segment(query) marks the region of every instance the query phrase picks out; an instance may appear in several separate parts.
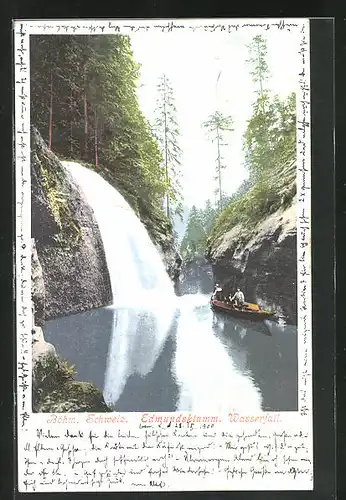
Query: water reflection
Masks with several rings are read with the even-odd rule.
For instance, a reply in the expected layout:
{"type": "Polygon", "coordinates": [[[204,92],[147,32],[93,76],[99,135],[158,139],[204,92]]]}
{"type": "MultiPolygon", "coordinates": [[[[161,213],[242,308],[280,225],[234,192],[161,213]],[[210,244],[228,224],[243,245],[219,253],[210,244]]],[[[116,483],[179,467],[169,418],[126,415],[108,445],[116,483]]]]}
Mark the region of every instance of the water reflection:
{"type": "Polygon", "coordinates": [[[229,355],[223,344],[214,334],[212,327],[212,313],[209,308],[208,301],[208,296],[197,296],[198,301],[204,299],[204,307],[198,306],[191,312],[191,303],[181,304],[181,314],[177,331],[177,346],[175,355],[174,368],[175,376],[180,388],[180,398],[177,410],[189,410],[203,413],[212,413],[227,412],[231,409],[239,411],[250,411],[259,412],[261,408],[261,394],[251,378],[243,376],[235,358],[229,355]]]}
{"type": "Polygon", "coordinates": [[[218,321],[214,322],[214,329],[215,333],[227,349],[231,356],[237,359],[240,352],[245,360],[243,369],[255,382],[261,391],[263,399],[262,409],[268,411],[274,409],[282,411],[289,410],[297,410],[298,404],[298,382],[297,378],[298,368],[297,343],[297,334],[296,327],[292,325],[281,326],[269,320],[263,323],[253,323],[246,320],[241,321],[226,317],[222,322],[218,321]]]}
{"type": "Polygon", "coordinates": [[[54,345],[58,354],[76,367],[78,380],[90,382],[94,383],[98,388],[103,389],[107,358],[111,336],[113,328],[114,312],[111,308],[101,308],[45,322],[44,331],[46,340],[54,345]]]}
{"type": "Polygon", "coordinates": [[[172,335],[172,330],[176,316],[175,309],[169,306],[163,309],[143,309],[115,308],[114,331],[110,344],[107,362],[104,390],[104,396],[107,403],[113,405],[117,403],[117,409],[119,396],[125,391],[130,401],[135,395],[129,388],[129,378],[134,376],[138,383],[136,392],[140,392],[140,379],[147,379],[150,374],[162,375],[158,361],[169,336],[172,335]]]}

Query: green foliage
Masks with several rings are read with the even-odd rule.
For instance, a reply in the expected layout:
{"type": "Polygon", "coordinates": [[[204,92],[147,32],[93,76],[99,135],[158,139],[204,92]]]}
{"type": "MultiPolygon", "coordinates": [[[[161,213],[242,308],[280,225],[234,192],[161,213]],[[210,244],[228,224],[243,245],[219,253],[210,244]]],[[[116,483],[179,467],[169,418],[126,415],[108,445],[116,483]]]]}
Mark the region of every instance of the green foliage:
{"type": "Polygon", "coordinates": [[[34,403],[38,404],[41,398],[47,393],[51,393],[52,391],[61,390],[61,387],[68,382],[73,380],[76,374],[74,366],[70,366],[67,362],[62,360],[53,354],[44,357],[37,362],[36,363],[33,370],[34,387],[34,403]]]}
{"type": "Polygon", "coordinates": [[[267,95],[265,99],[266,107],[264,113],[261,105],[260,98],[255,102],[254,107],[253,115],[249,121],[244,137],[244,148],[246,161],[246,165],[250,174],[254,179],[259,180],[267,176],[295,154],[296,142],[296,97],[294,92],[285,100],[281,101],[277,95],[270,99],[267,95]]]}
{"type": "Polygon", "coordinates": [[[139,210],[139,199],[148,206],[160,207],[164,197],[169,189],[161,166],[162,156],[150,126],[140,110],[136,92],[139,74],[139,65],[134,61],[129,38],[121,35],[103,35],[83,36],[57,35],[31,36],[31,108],[32,122],[40,131],[44,139],[48,142],[49,132],[49,118],[52,98],[52,150],[61,157],[76,160],[88,165],[95,165],[98,156],[99,173],[120,190],[135,210],[139,210]]]}
{"type": "Polygon", "coordinates": [[[264,94],[268,91],[264,87],[265,83],[269,78],[269,71],[268,66],[266,61],[267,51],[267,46],[266,41],[264,37],[259,35],[254,37],[252,41],[248,46],[249,52],[249,59],[245,62],[249,63],[251,69],[250,73],[254,82],[254,83],[258,84],[257,93],[259,98],[262,99],[261,105],[264,107],[264,101],[263,103],[264,94]]]}
{"type": "Polygon", "coordinates": [[[295,154],[296,134],[296,96],[293,92],[286,100],[282,100],[276,95],[272,96],[267,88],[263,84],[269,80],[269,71],[266,60],[267,50],[266,40],[261,36],[256,36],[248,47],[250,55],[248,62],[250,66],[250,73],[256,86],[256,92],[257,97],[253,105],[253,114],[248,123],[244,138],[243,148],[245,155],[245,163],[249,171],[250,176],[257,182],[263,182],[264,178],[268,177],[285,162],[295,154]]]}
{"type": "Polygon", "coordinates": [[[33,153],[33,161],[38,165],[42,179],[42,184],[47,197],[48,202],[55,220],[61,232],[55,237],[60,244],[65,246],[68,245],[72,246],[80,241],[81,235],[81,229],[76,223],[71,213],[68,202],[69,198],[69,193],[66,193],[64,187],[64,183],[60,176],[61,174],[60,169],[55,168],[55,165],[51,163],[51,159],[49,158],[41,152],[41,160],[36,153],[33,153]]]}
{"type": "Polygon", "coordinates": [[[248,234],[264,219],[276,211],[280,208],[286,208],[291,204],[292,200],[296,193],[295,174],[295,165],[294,156],[292,156],[290,162],[283,164],[269,177],[257,182],[251,187],[244,191],[241,189],[232,197],[230,202],[225,208],[217,217],[207,242],[207,247],[214,246],[222,235],[237,225],[241,225],[248,234]]]}
{"type": "Polygon", "coordinates": [[[47,412],[51,413],[66,412],[82,412],[95,411],[106,412],[110,411],[103,399],[102,393],[90,383],[75,381],[76,372],[74,366],[70,366],[68,362],[63,360],[52,354],[51,354],[36,361],[33,371],[32,406],[34,412],[47,412]]]}
{"type": "Polygon", "coordinates": [[[194,205],[190,212],[185,233],[181,244],[180,251],[183,258],[189,260],[195,257],[202,256],[205,254],[207,240],[217,212],[212,206],[210,200],[207,200],[204,209],[197,209],[194,205]]]}

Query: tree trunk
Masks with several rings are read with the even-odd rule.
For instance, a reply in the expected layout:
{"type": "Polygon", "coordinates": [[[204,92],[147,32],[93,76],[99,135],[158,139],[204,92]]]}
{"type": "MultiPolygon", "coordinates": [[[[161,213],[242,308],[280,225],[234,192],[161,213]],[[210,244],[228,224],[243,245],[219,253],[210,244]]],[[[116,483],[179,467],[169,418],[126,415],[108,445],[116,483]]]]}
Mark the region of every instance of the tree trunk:
{"type": "Polygon", "coordinates": [[[95,165],[97,169],[99,165],[98,152],[98,141],[97,124],[97,116],[95,112],[95,165]]]}
{"type": "MultiPolygon", "coordinates": [[[[164,128],[164,132],[165,154],[165,169],[166,181],[168,185],[169,180],[168,163],[168,154],[167,133],[167,120],[166,99],[166,79],[164,75],[164,128]]],[[[169,197],[169,192],[167,192],[166,201],[166,210],[167,216],[168,218],[170,214],[169,197]]]]}
{"type": "Polygon", "coordinates": [[[259,68],[259,76],[260,92],[262,107],[261,105],[262,109],[263,115],[265,111],[264,105],[263,94],[263,78],[261,68],[260,53],[259,42],[257,42],[257,52],[259,68]]]}
{"type": "Polygon", "coordinates": [[[72,101],[73,99],[72,94],[72,90],[71,88],[70,99],[70,149],[71,159],[73,156],[73,106],[72,101]]]}
{"type": "Polygon", "coordinates": [[[217,159],[218,165],[218,169],[219,189],[219,211],[223,210],[222,209],[222,192],[221,173],[221,166],[220,147],[220,142],[219,127],[217,124],[217,141],[218,155],[217,159]]]}
{"type": "Polygon", "coordinates": [[[51,150],[52,146],[52,114],[53,96],[53,86],[52,71],[51,73],[50,92],[50,104],[49,123],[49,136],[48,149],[51,150]]]}
{"type": "Polygon", "coordinates": [[[88,126],[87,107],[87,103],[86,92],[84,95],[84,151],[85,159],[87,159],[88,147],[88,126]]]}

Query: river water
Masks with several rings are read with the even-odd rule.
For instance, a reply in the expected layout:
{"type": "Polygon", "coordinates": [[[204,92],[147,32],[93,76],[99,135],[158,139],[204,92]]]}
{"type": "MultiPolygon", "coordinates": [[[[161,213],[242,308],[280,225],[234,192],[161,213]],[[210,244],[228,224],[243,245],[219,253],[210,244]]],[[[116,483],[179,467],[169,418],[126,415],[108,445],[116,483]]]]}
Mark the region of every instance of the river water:
{"type": "Polygon", "coordinates": [[[104,392],[106,400],[117,411],[203,411],[208,413],[232,409],[239,411],[297,411],[297,330],[295,325],[277,324],[271,321],[261,323],[235,319],[212,311],[209,306],[212,278],[210,270],[201,269],[196,266],[183,278],[178,291],[178,309],[168,330],[164,335],[156,322],[154,313],[134,307],[112,306],[49,321],[45,325],[46,340],[54,344],[59,354],[75,366],[78,379],[91,382],[104,392]],[[118,326],[114,335],[114,322],[118,326]]]}
{"type": "Polygon", "coordinates": [[[44,332],[46,340],[54,345],[59,355],[75,366],[78,380],[93,382],[103,393],[106,403],[116,411],[186,411],[203,412],[208,414],[233,411],[256,412],[263,410],[297,410],[297,349],[296,326],[283,323],[279,326],[271,321],[261,324],[236,320],[212,312],[208,304],[213,285],[213,278],[209,267],[195,264],[185,268],[181,281],[175,293],[160,256],[142,223],[121,194],[98,174],[77,163],[64,162],[65,167],[83,192],[88,203],[93,210],[102,238],[112,289],[113,305],[45,322],[44,332]]]}

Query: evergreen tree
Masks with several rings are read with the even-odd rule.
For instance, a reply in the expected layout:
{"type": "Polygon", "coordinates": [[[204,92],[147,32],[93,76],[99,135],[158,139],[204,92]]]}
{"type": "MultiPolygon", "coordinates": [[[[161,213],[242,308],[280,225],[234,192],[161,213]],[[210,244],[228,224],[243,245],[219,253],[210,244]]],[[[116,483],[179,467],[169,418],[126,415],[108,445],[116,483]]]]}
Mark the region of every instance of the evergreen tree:
{"type": "Polygon", "coordinates": [[[221,148],[228,145],[225,141],[225,132],[229,132],[233,131],[233,121],[232,117],[223,115],[221,112],[217,111],[209,117],[208,120],[203,123],[203,127],[205,127],[213,142],[216,142],[217,149],[216,168],[216,175],[215,180],[217,180],[218,184],[216,191],[219,197],[218,206],[220,212],[224,205],[223,199],[222,182],[222,171],[227,167],[224,163],[224,158],[221,153],[221,148]]]}
{"type": "Polygon", "coordinates": [[[255,85],[255,93],[257,97],[253,105],[253,113],[244,135],[244,141],[245,163],[251,176],[257,182],[265,182],[267,177],[282,163],[282,156],[293,153],[295,146],[295,94],[293,93],[284,101],[280,100],[278,96],[271,97],[266,85],[270,76],[266,60],[267,50],[266,40],[261,36],[256,36],[248,47],[250,55],[248,61],[252,78],[255,85]]]}
{"type": "Polygon", "coordinates": [[[249,50],[249,58],[246,62],[250,64],[251,68],[250,73],[253,79],[254,83],[258,84],[256,91],[261,108],[264,114],[265,108],[265,101],[267,96],[268,90],[264,87],[269,78],[269,71],[268,66],[266,61],[267,51],[267,45],[266,41],[264,37],[259,35],[254,37],[251,43],[247,47],[249,50]]]}
{"type": "Polygon", "coordinates": [[[212,227],[215,218],[217,214],[217,212],[213,206],[212,205],[211,201],[208,199],[206,202],[205,207],[203,213],[203,220],[205,232],[208,234],[210,231],[212,227]]]}
{"type": "Polygon", "coordinates": [[[212,205],[210,200],[207,200],[204,209],[199,209],[194,206],[192,208],[189,215],[186,230],[181,245],[181,252],[184,258],[190,259],[197,257],[204,256],[206,249],[207,239],[213,226],[214,221],[217,215],[217,210],[212,205]]]}
{"type": "Polygon", "coordinates": [[[177,120],[177,110],[175,104],[174,92],[170,82],[165,73],[161,78],[157,87],[158,93],[156,116],[154,127],[155,133],[160,145],[160,149],[163,157],[163,163],[167,188],[166,197],[166,208],[167,216],[171,217],[171,204],[173,207],[172,211],[181,215],[182,211],[182,202],[181,187],[179,178],[181,174],[180,168],[181,166],[181,150],[179,146],[179,130],[177,120]]]}
{"type": "Polygon", "coordinates": [[[203,215],[203,211],[202,211],[194,206],[191,209],[188,219],[187,226],[181,245],[180,250],[184,259],[190,259],[204,254],[205,245],[206,237],[206,231],[204,226],[203,215]]]}

